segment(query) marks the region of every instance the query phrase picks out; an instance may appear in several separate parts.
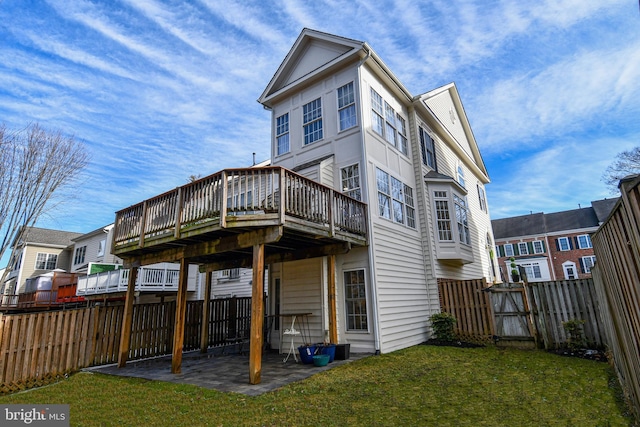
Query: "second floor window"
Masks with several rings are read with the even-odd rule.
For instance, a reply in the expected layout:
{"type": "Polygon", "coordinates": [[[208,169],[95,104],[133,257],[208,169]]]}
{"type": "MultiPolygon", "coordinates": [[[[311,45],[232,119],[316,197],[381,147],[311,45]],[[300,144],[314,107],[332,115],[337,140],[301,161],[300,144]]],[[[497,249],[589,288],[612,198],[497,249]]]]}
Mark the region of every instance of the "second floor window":
{"type": "Polygon", "coordinates": [[[534,254],[539,254],[544,253],[544,247],[543,242],[538,240],[539,241],[533,241],[533,248],[534,254]]]}
{"type": "Polygon", "coordinates": [[[86,248],[88,247],[84,246],[81,246],[83,247],[77,247],[75,250],[74,261],[74,265],[76,265],[81,264],[85,262],[86,248]]]}
{"type": "Polygon", "coordinates": [[[386,123],[385,128],[385,137],[388,143],[396,147],[396,115],[394,109],[386,102],[384,102],[385,110],[385,119],[386,123]]]}
{"type": "Polygon", "coordinates": [[[505,244],[503,245],[504,249],[504,252],[506,257],[513,257],[514,255],[514,253],[513,244],[505,244]]]}
{"type": "Polygon", "coordinates": [[[454,201],[456,217],[458,228],[460,242],[470,244],[470,233],[468,221],[468,215],[466,201],[464,198],[454,195],[454,201]]]}
{"type": "Polygon", "coordinates": [[[415,212],[413,204],[413,191],[411,187],[407,186],[397,179],[391,176],[387,173],[377,168],[376,172],[379,207],[379,213],[381,217],[391,219],[395,222],[415,228],[415,212]]]}
{"type": "Polygon", "coordinates": [[[480,209],[485,212],[488,212],[487,208],[485,191],[484,191],[483,187],[479,184],[477,184],[477,188],[478,194],[479,199],[480,209]]]}
{"type": "Polygon", "coordinates": [[[321,99],[319,98],[303,106],[303,121],[304,145],[310,144],[323,138],[323,131],[322,114],[321,99]]]}
{"type": "Polygon", "coordinates": [[[435,144],[433,138],[420,126],[419,132],[422,160],[423,164],[431,168],[432,169],[437,170],[436,163],[435,148],[435,144]]]}
{"type": "Polygon", "coordinates": [[[100,241],[97,254],[98,257],[103,256],[105,251],[106,243],[106,239],[104,239],[100,241]]]}
{"type": "Polygon", "coordinates": [[[578,245],[579,249],[585,249],[592,248],[592,243],[589,235],[585,234],[586,235],[581,235],[577,237],[578,245]]]}
{"type": "Polygon", "coordinates": [[[519,242],[518,245],[519,254],[522,255],[527,255],[529,254],[528,247],[526,242],[519,242]]]}
{"type": "Polygon", "coordinates": [[[35,270],[53,270],[56,268],[57,260],[57,254],[43,253],[37,253],[36,259],[35,270]]]}
{"type": "Polygon", "coordinates": [[[356,126],[356,114],[354,90],[354,84],[352,82],[337,89],[339,126],[340,131],[356,126]]]}
{"type": "Polygon", "coordinates": [[[276,154],[279,155],[286,153],[290,151],[289,136],[289,112],[276,119],[276,154]]]}
{"type": "Polygon", "coordinates": [[[341,169],[341,174],[342,192],[358,200],[361,200],[361,192],[359,172],[359,168],[358,163],[341,169]]]}
{"type": "Polygon", "coordinates": [[[557,242],[558,250],[563,251],[568,251],[572,249],[570,245],[570,243],[569,238],[565,237],[562,237],[558,238],[556,242],[557,242]]]}

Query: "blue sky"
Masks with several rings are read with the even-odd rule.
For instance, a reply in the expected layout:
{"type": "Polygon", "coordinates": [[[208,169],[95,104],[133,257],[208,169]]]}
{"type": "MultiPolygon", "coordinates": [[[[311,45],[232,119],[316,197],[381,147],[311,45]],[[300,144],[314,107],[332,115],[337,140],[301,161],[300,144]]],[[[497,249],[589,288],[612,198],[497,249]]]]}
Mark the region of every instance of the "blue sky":
{"type": "Polygon", "coordinates": [[[190,175],[208,175],[224,168],[250,166],[254,151],[258,161],[269,158],[270,116],[256,101],[304,26],[367,42],[414,95],[455,81],[492,181],[486,190],[493,219],[542,211],[551,212],[588,206],[590,201],[612,196],[601,180],[602,173],[620,151],[640,145],[640,14],[637,0],[564,0],[532,1],[454,0],[256,1],[54,0],[50,1],[0,0],[0,121],[15,130],[33,122],[71,134],[87,143],[93,160],[68,200],[51,211],[38,222],[39,226],[86,233],[114,221],[114,211],[186,183],[190,175]]]}

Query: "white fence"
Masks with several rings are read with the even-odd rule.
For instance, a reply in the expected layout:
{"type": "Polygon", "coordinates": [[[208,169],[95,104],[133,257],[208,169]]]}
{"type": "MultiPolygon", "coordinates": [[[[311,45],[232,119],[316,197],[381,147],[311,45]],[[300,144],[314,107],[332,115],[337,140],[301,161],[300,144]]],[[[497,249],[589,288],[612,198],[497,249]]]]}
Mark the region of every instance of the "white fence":
{"type": "MultiPolygon", "coordinates": [[[[129,273],[129,269],[122,269],[98,273],[78,278],[77,295],[82,296],[121,292],[126,292],[128,283],[129,273]]],[[[138,276],[136,282],[135,290],[139,292],[152,291],[177,291],[179,280],[179,268],[174,264],[166,263],[157,268],[144,267],[138,268],[138,276]]],[[[196,279],[189,276],[187,291],[196,291],[196,279]]]]}

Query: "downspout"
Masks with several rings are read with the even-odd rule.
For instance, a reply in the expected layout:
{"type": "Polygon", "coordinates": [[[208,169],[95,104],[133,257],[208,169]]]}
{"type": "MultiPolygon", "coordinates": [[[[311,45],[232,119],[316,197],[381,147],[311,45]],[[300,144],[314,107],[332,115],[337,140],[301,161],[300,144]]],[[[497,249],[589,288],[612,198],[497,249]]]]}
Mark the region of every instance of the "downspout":
{"type": "MultiPolygon", "coordinates": [[[[369,232],[368,258],[369,264],[369,273],[371,284],[372,314],[375,320],[373,323],[374,327],[374,342],[375,354],[380,354],[380,336],[379,317],[376,274],[374,266],[374,255],[372,234],[371,231],[373,226],[372,221],[371,209],[369,209],[370,214],[367,217],[367,225],[369,232]]],[[[362,85],[361,68],[371,55],[371,51],[367,49],[367,55],[357,64],[358,85],[361,113],[364,118],[364,112],[362,112],[362,102],[363,98],[362,85]]],[[[365,176],[369,176],[366,172],[368,168],[365,139],[365,130],[362,122],[360,135],[362,148],[362,163],[365,176]]],[[[368,196],[368,179],[362,180],[363,189],[362,194],[368,196]]],[[[368,199],[367,204],[370,205],[368,199]]]]}
{"type": "Polygon", "coordinates": [[[554,265],[554,261],[552,258],[551,252],[551,248],[549,244],[549,239],[547,234],[545,234],[545,239],[547,250],[547,252],[549,255],[548,259],[550,264],[551,270],[552,276],[553,274],[552,280],[558,280],[556,274],[554,265]]]}

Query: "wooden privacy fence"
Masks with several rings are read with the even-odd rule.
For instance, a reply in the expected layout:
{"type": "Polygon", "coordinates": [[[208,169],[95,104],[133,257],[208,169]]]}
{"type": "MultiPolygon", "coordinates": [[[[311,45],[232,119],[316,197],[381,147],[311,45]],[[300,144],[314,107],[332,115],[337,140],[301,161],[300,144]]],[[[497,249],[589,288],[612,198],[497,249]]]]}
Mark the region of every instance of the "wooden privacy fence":
{"type": "MultiPolygon", "coordinates": [[[[117,362],[124,306],[105,306],[68,310],[6,315],[0,314],[0,394],[45,384],[59,376],[86,367],[113,363],[117,362]]],[[[133,360],[170,354],[172,349],[175,314],[175,302],[143,304],[134,306],[130,346],[128,360],[133,360]]],[[[209,330],[208,346],[222,345],[230,333],[234,334],[239,327],[250,323],[250,298],[211,299],[208,324],[209,330]]],[[[199,349],[203,301],[189,301],[187,305],[184,351],[199,349]]]]}
{"type": "Polygon", "coordinates": [[[592,237],[593,246],[597,261],[595,267],[592,271],[596,289],[603,307],[604,326],[608,346],[612,352],[615,370],[629,403],[636,417],[640,418],[640,174],[620,181],[621,198],[608,218],[592,237]]]}
{"type": "Polygon", "coordinates": [[[491,341],[495,334],[495,325],[489,295],[483,291],[487,286],[486,279],[480,279],[459,281],[438,279],[440,306],[442,311],[452,314],[457,320],[454,331],[460,337],[467,340],[481,342],[491,341]]]}
{"type": "Polygon", "coordinates": [[[530,340],[545,348],[557,348],[565,345],[568,338],[562,323],[569,320],[575,319],[584,321],[584,336],[590,346],[601,347],[605,342],[599,310],[598,298],[592,279],[528,283],[519,287],[499,285],[488,287],[484,279],[460,281],[439,280],[440,305],[442,311],[450,313],[457,318],[456,332],[461,338],[476,341],[487,341],[493,339],[499,341],[530,340]]]}
{"type": "Polygon", "coordinates": [[[573,320],[579,320],[584,322],[582,329],[588,346],[594,348],[601,348],[604,344],[604,339],[598,299],[593,280],[589,279],[579,279],[577,280],[568,280],[530,283],[525,286],[529,306],[531,310],[538,342],[547,349],[563,347],[569,339],[562,322],[573,320]]]}

